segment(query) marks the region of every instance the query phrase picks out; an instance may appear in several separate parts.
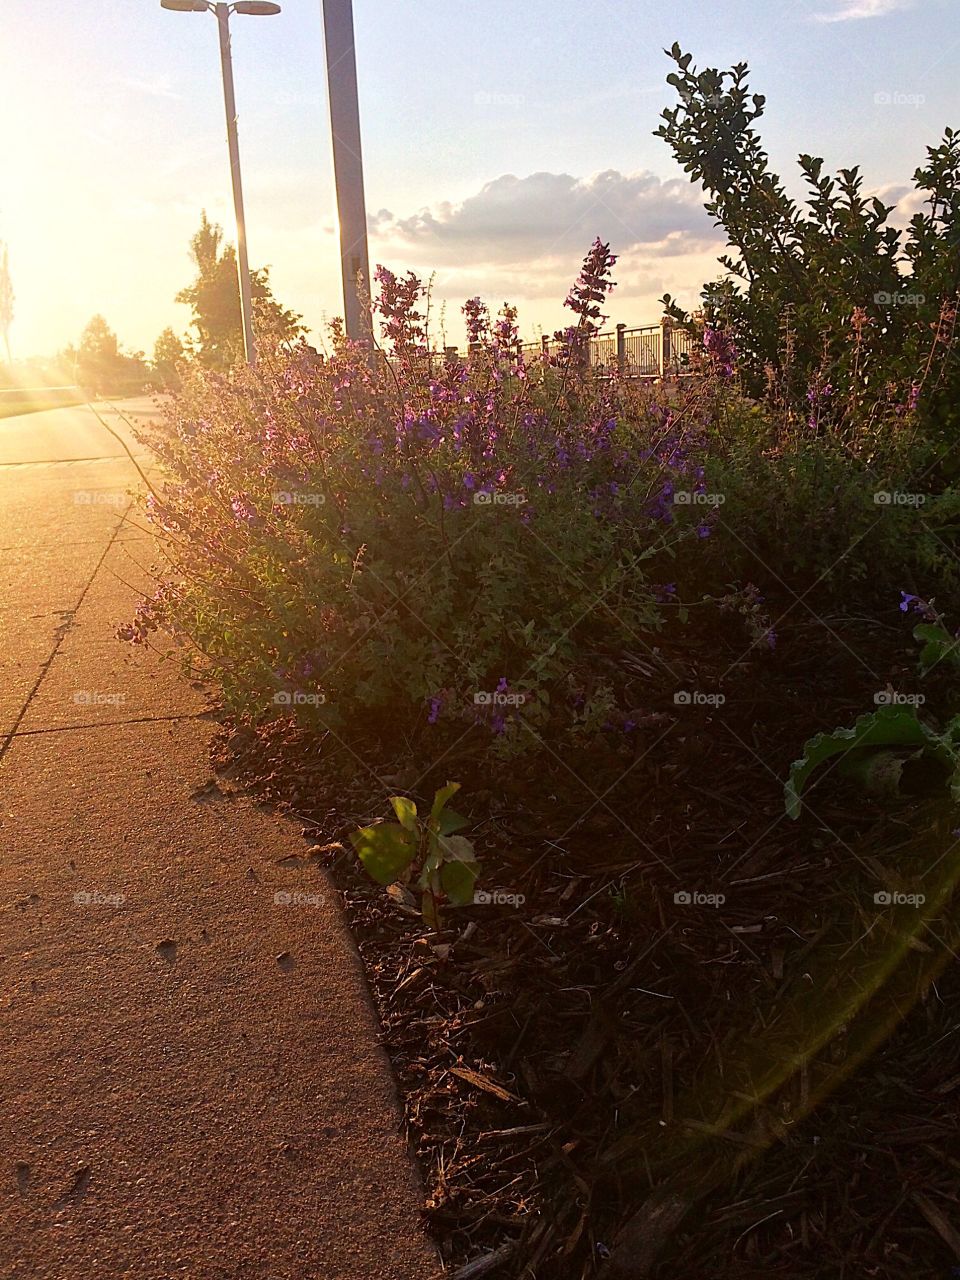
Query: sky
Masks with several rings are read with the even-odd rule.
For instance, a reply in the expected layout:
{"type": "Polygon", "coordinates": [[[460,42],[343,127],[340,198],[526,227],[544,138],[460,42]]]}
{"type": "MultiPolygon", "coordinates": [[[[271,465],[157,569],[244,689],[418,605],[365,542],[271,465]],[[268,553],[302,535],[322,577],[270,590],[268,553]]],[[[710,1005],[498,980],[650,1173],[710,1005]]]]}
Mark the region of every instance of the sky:
{"type": "MultiPolygon", "coordinates": [[[[860,164],[868,187],[909,212],[911,175],[948,124],[960,128],[960,0],[422,0],[353,0],[371,261],[433,277],[432,321],[437,341],[463,342],[462,301],[479,293],[495,309],[506,299],[518,305],[525,337],[563,322],[563,299],[593,238],[599,235],[620,255],[609,323],[655,323],[664,290],[693,307],[703,281],[718,277],[723,238],[704,214],[698,192],[653,132],[674,96],[664,77],[674,68],[662,51],[677,41],[699,67],[749,63],[751,88],[768,98],[760,128],[774,167],[798,196],[797,154],[822,155],[828,169],[860,164]]],[[[187,246],[204,209],[234,237],[216,25],[212,15],[164,12],[156,0],[3,0],[0,17],[0,240],[7,241],[16,296],[13,347],[19,357],[51,353],[76,339],[92,314],[102,313],[128,349],[150,351],[162,328],[186,332],[190,314],[173,296],[192,278],[187,246]]],[[[302,314],[315,335],[342,310],[320,0],[285,0],[279,17],[233,17],[233,48],[251,265],[270,265],[277,298],[302,314]]]]}

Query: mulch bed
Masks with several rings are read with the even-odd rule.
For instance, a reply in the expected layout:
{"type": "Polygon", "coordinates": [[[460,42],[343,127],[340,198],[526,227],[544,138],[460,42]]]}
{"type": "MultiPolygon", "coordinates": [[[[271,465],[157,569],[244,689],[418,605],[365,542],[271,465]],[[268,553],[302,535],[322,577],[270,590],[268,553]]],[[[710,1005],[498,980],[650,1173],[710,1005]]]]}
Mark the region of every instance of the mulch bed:
{"type": "Polygon", "coordinates": [[[220,742],[220,768],[301,819],[341,892],[374,993],[427,1192],[425,1216],[453,1276],[538,1280],[783,1276],[915,1277],[960,1275],[958,1102],[960,1098],[960,967],[952,965],[956,911],[950,906],[906,945],[896,964],[883,965],[911,930],[911,912],[876,907],[875,892],[932,883],[956,857],[943,801],[923,791],[894,803],[868,802],[830,778],[811,795],[811,810],[797,823],[784,818],[782,781],[806,736],[856,719],[885,685],[914,688],[914,649],[895,609],[889,618],[790,616],[774,652],[747,649],[738,620],[715,618],[692,648],[689,625],[674,648],[666,635],[656,654],[624,655],[638,707],[636,734],[581,757],[547,750],[533,762],[478,768],[469,740],[429,769],[438,742],[425,737],[368,773],[348,749],[282,725],[267,732],[227,726],[220,742]],[[386,795],[403,790],[423,801],[448,778],[464,783],[457,808],[471,816],[488,902],[448,912],[442,932],[428,932],[411,901],[367,882],[349,849],[348,832],[388,811],[386,795]],[[685,689],[724,692],[724,705],[675,705],[676,677],[685,689]],[[677,899],[677,894],[724,895],[723,903],[677,899]]]}

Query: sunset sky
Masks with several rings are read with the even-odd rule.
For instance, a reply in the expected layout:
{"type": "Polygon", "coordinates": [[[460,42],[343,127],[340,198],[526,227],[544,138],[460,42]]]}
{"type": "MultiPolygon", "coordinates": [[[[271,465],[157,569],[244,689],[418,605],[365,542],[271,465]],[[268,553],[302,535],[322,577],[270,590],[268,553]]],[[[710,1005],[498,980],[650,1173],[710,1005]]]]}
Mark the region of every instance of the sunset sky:
{"type": "MultiPolygon", "coordinates": [[[[774,163],[795,189],[795,155],[804,150],[825,156],[828,168],[861,163],[870,186],[892,202],[904,195],[913,171],[945,125],[960,126],[960,0],[492,0],[464,5],[440,0],[354,0],[372,262],[436,273],[436,298],[447,301],[448,340],[462,341],[461,300],[474,294],[518,303],[525,334],[560,323],[562,299],[589,243],[598,233],[621,254],[611,321],[652,322],[664,289],[692,304],[721,247],[693,189],[653,131],[671,98],[663,49],[677,39],[700,66],[750,62],[753,89],[768,96],[764,137],[774,163]]],[[[162,327],[184,331],[190,316],[172,297],[191,278],[186,246],[204,208],[233,235],[215,19],[161,11],[158,0],[4,0],[0,21],[0,75],[4,104],[0,165],[0,237],[9,243],[16,295],[15,355],[43,354],[74,341],[93,312],[102,312],[127,346],[149,351],[162,327]]],[[[272,265],[275,294],[316,329],[341,310],[319,0],[287,0],[278,18],[234,17],[233,40],[251,263],[272,265]]]]}

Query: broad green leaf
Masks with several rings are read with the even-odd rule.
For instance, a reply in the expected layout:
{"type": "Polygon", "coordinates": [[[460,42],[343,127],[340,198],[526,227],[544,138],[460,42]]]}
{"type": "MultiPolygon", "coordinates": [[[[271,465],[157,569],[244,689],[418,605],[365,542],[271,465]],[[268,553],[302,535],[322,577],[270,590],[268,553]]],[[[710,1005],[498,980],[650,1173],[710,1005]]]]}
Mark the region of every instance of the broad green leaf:
{"type": "Polygon", "coordinates": [[[447,836],[469,825],[469,820],[461,815],[452,810],[446,810],[440,815],[438,828],[440,836],[447,836]]]}
{"type": "Polygon", "coordinates": [[[439,844],[444,861],[455,861],[472,862],[476,861],[473,844],[466,838],[454,835],[440,837],[439,844]]]}
{"type": "Polygon", "coordinates": [[[838,772],[861,786],[868,794],[883,797],[892,797],[898,795],[902,775],[906,760],[904,755],[888,750],[862,752],[854,751],[843,757],[838,765],[838,772]]]}
{"type": "Polygon", "coordinates": [[[385,886],[396,881],[409,866],[416,852],[416,844],[407,831],[398,824],[380,823],[359,830],[351,834],[351,841],[364,868],[373,879],[385,886]]]}
{"type": "Polygon", "coordinates": [[[916,640],[923,643],[918,662],[920,673],[925,674],[944,659],[949,659],[956,663],[960,660],[960,642],[939,624],[927,623],[920,623],[914,628],[913,635],[916,640]]]}
{"type": "Polygon", "coordinates": [[[460,788],[461,784],[457,783],[449,783],[436,791],[431,811],[431,820],[436,824],[447,803],[460,788]]]}
{"type": "Polygon", "coordinates": [[[479,872],[479,865],[475,862],[457,860],[446,863],[441,872],[441,882],[443,889],[451,903],[457,906],[466,906],[473,902],[475,885],[479,872]]]}
{"type": "Polygon", "coordinates": [[[409,832],[415,832],[417,827],[417,805],[407,797],[399,796],[392,796],[390,801],[400,825],[409,832]]]}
{"type": "Polygon", "coordinates": [[[956,751],[920,722],[913,707],[882,707],[860,717],[852,728],[838,729],[829,734],[821,733],[808,740],[801,758],[793,762],[785,788],[785,805],[787,816],[796,819],[801,812],[801,793],[808,778],[819,765],[832,757],[866,747],[924,747],[949,767],[957,765],[956,751]]]}

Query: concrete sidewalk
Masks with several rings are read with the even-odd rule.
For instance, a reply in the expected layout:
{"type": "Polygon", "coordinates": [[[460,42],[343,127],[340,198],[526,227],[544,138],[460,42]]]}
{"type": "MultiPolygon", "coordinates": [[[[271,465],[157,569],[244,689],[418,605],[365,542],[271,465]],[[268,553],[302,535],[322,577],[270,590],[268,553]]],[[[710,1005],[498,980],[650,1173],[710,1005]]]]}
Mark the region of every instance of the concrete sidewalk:
{"type": "Polygon", "coordinates": [[[294,829],[216,787],[209,768],[204,695],[183,682],[174,666],[114,641],[114,626],[131,616],[137,588],[149,580],[153,541],[125,519],[136,472],[122,450],[86,409],[66,409],[0,422],[0,1069],[0,1277],[12,1280],[428,1280],[438,1269],[419,1226],[419,1189],[400,1132],[393,1084],[358,960],[326,878],[313,864],[280,865],[303,847],[294,829]]]}

